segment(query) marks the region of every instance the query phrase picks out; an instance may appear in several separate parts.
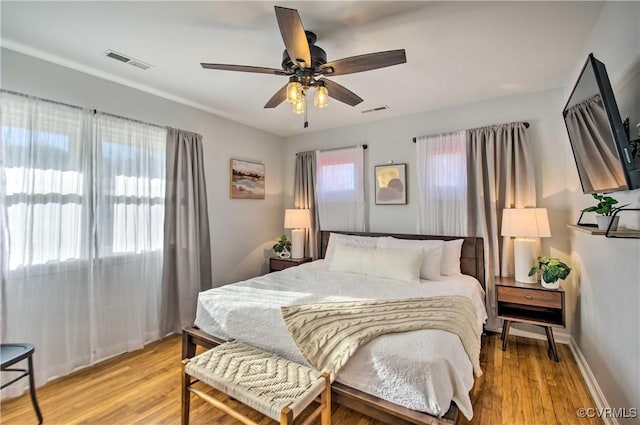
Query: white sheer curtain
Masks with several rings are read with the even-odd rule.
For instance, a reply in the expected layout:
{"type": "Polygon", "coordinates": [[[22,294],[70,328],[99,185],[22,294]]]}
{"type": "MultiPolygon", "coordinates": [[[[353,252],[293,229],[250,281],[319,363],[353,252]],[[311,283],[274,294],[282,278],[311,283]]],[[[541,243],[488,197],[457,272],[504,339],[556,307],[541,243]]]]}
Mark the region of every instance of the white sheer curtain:
{"type": "MultiPolygon", "coordinates": [[[[92,112],[55,103],[3,92],[0,96],[2,135],[2,169],[5,197],[0,214],[6,214],[9,254],[3,277],[2,342],[31,342],[37,348],[34,356],[36,384],[40,385],[53,377],[62,375],[111,355],[141,347],[145,341],[158,338],[158,295],[162,260],[165,130],[106,117],[95,116],[92,112]]],[[[26,380],[4,389],[2,397],[18,395],[26,386],[26,380]]]]}
{"type": "Polygon", "coordinates": [[[96,358],[102,358],[126,351],[142,348],[144,342],[159,339],[160,286],[162,274],[165,184],[166,129],[106,115],[97,114],[95,125],[94,168],[93,166],[95,210],[94,216],[96,257],[93,263],[93,344],[96,358]]]}
{"type": "Polygon", "coordinates": [[[419,203],[418,222],[418,232],[422,234],[468,236],[467,197],[467,171],[466,140],[465,131],[459,132],[419,137],[416,142],[417,148],[417,163],[419,203]]]}
{"type": "MultiPolygon", "coordinates": [[[[4,168],[9,255],[3,290],[4,301],[2,342],[29,342],[35,345],[34,363],[36,383],[40,385],[51,377],[63,375],[91,361],[90,328],[90,229],[90,216],[88,183],[89,147],[83,140],[89,129],[89,113],[78,109],[2,93],[0,99],[4,168]]],[[[3,390],[2,396],[17,396],[23,391],[27,383],[23,380],[3,390]]]]}
{"type": "Polygon", "coordinates": [[[320,230],[351,231],[365,231],[364,167],[364,151],[362,146],[326,151],[316,151],[316,201],[320,230]]]}

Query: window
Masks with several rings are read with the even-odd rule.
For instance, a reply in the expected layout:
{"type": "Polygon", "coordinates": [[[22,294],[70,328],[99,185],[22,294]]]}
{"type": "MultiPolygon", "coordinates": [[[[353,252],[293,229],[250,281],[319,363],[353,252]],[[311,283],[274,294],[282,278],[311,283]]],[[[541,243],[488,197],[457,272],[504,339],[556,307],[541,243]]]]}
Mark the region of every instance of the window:
{"type": "Polygon", "coordinates": [[[9,233],[9,269],[90,259],[92,246],[97,248],[96,257],[157,251],[163,249],[166,129],[82,110],[74,107],[2,93],[2,152],[6,199],[5,203],[9,233]],[[94,228],[96,240],[91,242],[93,235],[94,228]]]}
{"type": "Polygon", "coordinates": [[[355,191],[355,168],[353,163],[344,163],[342,164],[329,164],[321,166],[321,174],[319,178],[321,182],[324,191],[328,192],[355,191]]]}
{"type": "Polygon", "coordinates": [[[165,129],[134,122],[111,116],[98,114],[96,128],[98,142],[96,146],[100,160],[96,163],[97,178],[101,183],[97,189],[97,206],[96,223],[98,231],[98,256],[105,256],[147,252],[163,250],[163,233],[165,190],[165,153],[166,133],[165,129]]]}
{"type": "Polygon", "coordinates": [[[88,225],[85,206],[86,196],[86,174],[82,140],[83,114],[81,110],[51,103],[34,101],[20,96],[2,96],[2,151],[10,247],[9,252],[9,270],[24,266],[79,259],[87,247],[83,239],[81,229],[88,225]]]}
{"type": "Polygon", "coordinates": [[[321,152],[316,152],[316,199],[320,228],[324,230],[364,231],[364,195],[363,172],[363,159],[364,155],[362,146],[321,152]]]}

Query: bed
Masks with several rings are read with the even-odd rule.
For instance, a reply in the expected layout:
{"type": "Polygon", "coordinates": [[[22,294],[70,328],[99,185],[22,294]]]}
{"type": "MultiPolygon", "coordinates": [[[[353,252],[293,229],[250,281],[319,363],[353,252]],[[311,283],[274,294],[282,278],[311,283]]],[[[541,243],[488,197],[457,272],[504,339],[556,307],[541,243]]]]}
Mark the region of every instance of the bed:
{"type": "MultiPolygon", "coordinates": [[[[424,284],[390,284],[390,280],[330,271],[328,261],[321,260],[201,293],[199,297],[197,315],[194,327],[186,329],[183,334],[183,358],[194,356],[196,344],[209,348],[229,339],[234,338],[304,364],[305,360],[288,334],[280,315],[280,306],[320,302],[386,298],[391,287],[393,298],[423,297],[453,294],[466,296],[473,301],[480,328],[486,317],[484,306],[484,267],[483,246],[481,238],[466,237],[460,252],[460,275],[443,277],[441,280],[424,284]]],[[[332,388],[334,401],[391,424],[449,424],[454,422],[459,410],[468,418],[471,414],[469,392],[473,384],[473,371],[457,336],[441,330],[421,330],[380,336],[359,349],[338,374],[332,388]]],[[[398,239],[445,240],[462,239],[453,237],[345,232],[332,232],[342,234],[379,237],[390,236],[398,239]]],[[[321,232],[319,243],[320,258],[324,259],[329,244],[330,232],[321,232]]]]}

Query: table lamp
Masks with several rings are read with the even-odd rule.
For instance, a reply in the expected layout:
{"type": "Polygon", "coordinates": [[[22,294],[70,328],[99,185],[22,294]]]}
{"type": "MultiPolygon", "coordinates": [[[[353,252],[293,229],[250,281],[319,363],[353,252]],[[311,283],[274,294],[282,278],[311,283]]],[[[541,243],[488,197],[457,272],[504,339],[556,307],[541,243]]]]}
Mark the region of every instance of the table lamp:
{"type": "Polygon", "coordinates": [[[298,259],[304,257],[305,241],[306,229],[311,227],[310,214],[310,209],[286,209],[285,211],[284,228],[292,229],[292,234],[291,241],[292,243],[291,258],[298,259]]]}
{"type": "Polygon", "coordinates": [[[537,281],[536,276],[527,276],[531,268],[536,264],[538,253],[538,242],[536,238],[547,237],[551,236],[547,212],[546,208],[518,208],[514,209],[504,209],[503,211],[501,236],[515,236],[514,245],[514,256],[515,280],[520,282],[533,283],[537,281]]]}

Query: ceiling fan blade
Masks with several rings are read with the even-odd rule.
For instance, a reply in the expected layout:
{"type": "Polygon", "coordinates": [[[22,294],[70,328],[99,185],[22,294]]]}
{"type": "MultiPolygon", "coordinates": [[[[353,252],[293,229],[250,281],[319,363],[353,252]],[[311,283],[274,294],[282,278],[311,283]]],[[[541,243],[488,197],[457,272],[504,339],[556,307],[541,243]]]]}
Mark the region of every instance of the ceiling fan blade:
{"type": "Polygon", "coordinates": [[[391,66],[406,63],[406,53],[404,49],[400,49],[355,56],[341,59],[324,64],[320,68],[321,73],[328,76],[335,76],[348,74],[366,71],[391,66]]]}
{"type": "Polygon", "coordinates": [[[339,84],[325,78],[321,78],[319,81],[323,81],[328,91],[328,95],[333,98],[350,106],[355,106],[363,101],[359,96],[339,84]]]}
{"type": "Polygon", "coordinates": [[[264,108],[275,108],[285,100],[286,100],[287,94],[287,85],[289,84],[286,84],[273,95],[269,101],[265,104],[264,108]]]}
{"type": "Polygon", "coordinates": [[[222,70],[231,71],[237,71],[253,73],[271,74],[278,75],[291,75],[285,71],[280,69],[261,67],[248,66],[238,65],[218,64],[206,63],[201,63],[201,66],[206,69],[222,70]]]}
{"type": "Polygon", "coordinates": [[[301,20],[297,10],[275,6],[275,11],[278,24],[288,55],[292,61],[302,68],[308,68],[312,66],[311,61],[311,56],[309,46],[301,20]]]}

